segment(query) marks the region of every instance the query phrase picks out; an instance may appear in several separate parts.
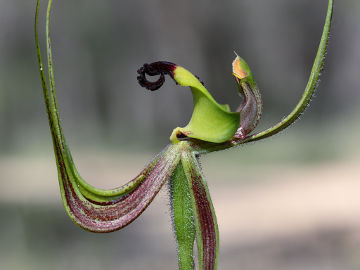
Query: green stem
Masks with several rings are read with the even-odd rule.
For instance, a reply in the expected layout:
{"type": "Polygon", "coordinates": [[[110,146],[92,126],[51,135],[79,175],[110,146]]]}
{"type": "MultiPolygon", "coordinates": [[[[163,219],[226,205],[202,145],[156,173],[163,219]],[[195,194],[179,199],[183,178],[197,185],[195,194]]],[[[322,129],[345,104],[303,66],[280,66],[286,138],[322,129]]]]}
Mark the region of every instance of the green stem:
{"type": "Polygon", "coordinates": [[[194,216],[198,254],[199,270],[216,270],[217,268],[219,249],[219,235],[217,221],[214,209],[206,182],[203,177],[199,163],[193,152],[187,151],[183,151],[181,157],[181,161],[191,192],[192,205],[194,216]]]}
{"type": "Polygon", "coordinates": [[[182,164],[180,162],[170,179],[170,191],[172,211],[173,223],[178,249],[178,260],[179,270],[189,270],[194,269],[194,263],[193,252],[195,237],[195,230],[193,212],[190,188],[187,181],[182,164]]]}

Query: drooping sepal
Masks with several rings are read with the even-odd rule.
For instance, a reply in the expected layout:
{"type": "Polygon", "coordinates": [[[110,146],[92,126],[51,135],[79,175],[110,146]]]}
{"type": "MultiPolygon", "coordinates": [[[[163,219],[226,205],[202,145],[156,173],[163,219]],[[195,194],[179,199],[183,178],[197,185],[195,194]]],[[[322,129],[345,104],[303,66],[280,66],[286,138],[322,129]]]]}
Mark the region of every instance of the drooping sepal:
{"type": "Polygon", "coordinates": [[[49,121],[50,130],[52,137],[59,178],[59,182],[61,194],[64,206],[68,214],[74,222],[85,229],[95,232],[109,232],[122,228],[131,222],[142,213],[154,198],[160,189],[170,176],[177,165],[180,159],[178,151],[173,148],[176,146],[169,146],[166,150],[156,157],[148,165],[139,175],[129,182],[121,187],[109,190],[102,190],[89,185],[86,181],[82,179],[76,168],[62,130],[60,118],[57,106],[57,102],[53,69],[49,30],[49,21],[52,2],[53,1],[49,0],[46,19],[46,32],[49,82],[47,83],[43,66],[40,49],[37,30],[38,22],[38,15],[40,0],[37,1],[35,20],[35,40],[37,52],[39,68],[43,91],[45,105],[49,121]]]}
{"type": "Polygon", "coordinates": [[[89,199],[79,186],[77,179],[68,170],[61,159],[59,162],[59,179],[61,192],[63,203],[68,214],[75,223],[87,230],[94,232],[111,232],[122,228],[133,221],[147,208],[166,181],[168,180],[179,161],[179,155],[174,151],[168,150],[156,160],[154,165],[151,164],[141,172],[145,175],[141,182],[132,190],[120,197],[114,199],[109,197],[106,201],[105,195],[101,202],[89,199]]]}

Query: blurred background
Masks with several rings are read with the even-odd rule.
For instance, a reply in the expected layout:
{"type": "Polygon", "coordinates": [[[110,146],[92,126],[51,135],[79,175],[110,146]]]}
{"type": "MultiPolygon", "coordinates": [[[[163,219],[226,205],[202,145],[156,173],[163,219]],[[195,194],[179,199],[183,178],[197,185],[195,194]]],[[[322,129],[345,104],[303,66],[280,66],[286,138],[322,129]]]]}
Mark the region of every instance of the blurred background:
{"type": "MultiPolygon", "coordinates": [[[[88,182],[102,188],[119,186],[134,177],[152,157],[166,145],[173,128],[186,125],[192,113],[192,98],[190,92],[168,80],[160,91],[150,93],[137,85],[136,70],[144,63],[163,59],[182,65],[200,77],[217,101],[229,104],[234,110],[240,101],[231,71],[234,50],[249,63],[263,95],[264,111],[258,131],[275,124],[290,112],[300,98],[307,81],[320,38],[328,1],[245,0],[207,1],[132,0],[128,1],[101,0],[73,1],[54,1],[51,23],[54,61],[59,104],[65,133],[79,171],[88,182]]],[[[324,71],[315,97],[304,115],[291,128],[272,138],[235,149],[202,157],[202,163],[218,218],[221,239],[219,269],[268,270],[360,270],[360,179],[359,175],[360,149],[359,92],[360,46],[360,2],[356,0],[336,1],[332,35],[324,71]]],[[[176,248],[171,227],[167,186],[162,191],[144,214],[130,226],[110,234],[91,234],[74,225],[66,215],[60,199],[56,168],[42,95],[36,60],[33,29],[35,1],[0,0],[0,269],[38,270],[45,269],[177,269],[176,248]]],[[[45,1],[42,2],[40,21],[40,34],[44,49],[44,27],[45,1]]]]}

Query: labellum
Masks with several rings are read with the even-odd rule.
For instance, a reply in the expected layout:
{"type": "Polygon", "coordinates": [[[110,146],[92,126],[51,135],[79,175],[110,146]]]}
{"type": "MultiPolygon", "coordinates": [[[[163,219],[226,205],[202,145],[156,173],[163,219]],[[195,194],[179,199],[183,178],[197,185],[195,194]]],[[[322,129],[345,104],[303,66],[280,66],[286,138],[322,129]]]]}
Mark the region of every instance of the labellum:
{"type": "Polygon", "coordinates": [[[262,103],[259,91],[249,67],[238,55],[233,62],[233,74],[238,85],[239,93],[243,100],[236,112],[231,112],[228,106],[217,103],[197,77],[184,68],[170,62],[160,61],[144,65],[138,71],[138,80],[140,85],[152,91],[159,89],[165,81],[165,76],[169,75],[178,85],[190,87],[194,103],[194,111],[187,126],[175,128],[170,137],[171,143],[159,154],[133,179],[123,186],[108,190],[99,189],[88,184],[78,173],[65,139],[61,124],[56,96],[49,29],[50,15],[52,0],[49,0],[46,19],[46,37],[48,81],[45,76],[38,37],[38,16],[40,0],[37,0],[35,23],[35,38],[39,69],[43,92],[56,159],[61,196],[66,212],[75,223],[88,231],[105,233],[120,229],[132,222],[145,210],[165,183],[169,181],[170,196],[173,218],[173,225],[178,247],[179,269],[186,270],[194,269],[194,246],[196,240],[198,252],[198,269],[211,270],[217,269],[219,246],[219,234],[214,207],[198,161],[200,155],[228,148],[274,135],[292,124],[306,108],[315,90],[323,64],[330,30],[333,7],[333,0],[329,0],[327,15],[319,47],[307,86],[300,101],[291,113],[280,122],[264,131],[252,134],[262,114],[262,103]],[[160,76],[156,82],[149,82],[145,76],[160,76]]]}

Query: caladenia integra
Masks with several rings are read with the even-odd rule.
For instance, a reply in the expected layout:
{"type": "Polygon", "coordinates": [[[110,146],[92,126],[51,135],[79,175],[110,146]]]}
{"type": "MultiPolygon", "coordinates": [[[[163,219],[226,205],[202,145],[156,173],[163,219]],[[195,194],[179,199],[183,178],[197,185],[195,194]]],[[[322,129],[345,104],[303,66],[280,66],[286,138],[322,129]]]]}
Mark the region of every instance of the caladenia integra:
{"type": "Polygon", "coordinates": [[[38,38],[38,17],[40,0],[37,0],[35,23],[35,37],[39,68],[45,104],[51,132],[58,171],[61,196],[66,211],[72,220],[81,227],[92,232],[111,232],[122,228],[136,219],[148,206],[165,183],[169,182],[170,197],[173,219],[173,225],[178,247],[179,269],[185,270],[194,269],[194,246],[196,240],[198,252],[198,268],[209,270],[217,269],[219,246],[219,235],[215,212],[211,200],[208,188],[203,176],[198,160],[200,155],[229,148],[268,137],[278,133],[293,123],[306,108],[316,88],[323,63],[330,31],[333,8],[333,0],[329,0],[326,19],[320,43],[307,86],[299,102],[290,114],[277,124],[262,132],[252,133],[262,115],[262,100],[257,86],[247,63],[237,55],[233,62],[232,69],[242,101],[236,112],[231,112],[228,106],[217,103],[198,78],[181,66],[168,62],[160,61],[145,65],[138,70],[138,80],[140,85],[152,91],[159,89],[168,75],[180,86],[189,86],[193,96],[194,110],[188,126],[175,128],[170,137],[170,144],[159,154],[133,179],[123,186],[108,190],[99,189],[90,185],[80,176],[72,159],[71,153],[66,143],[62,128],[57,104],[49,30],[49,23],[52,0],[49,0],[46,18],[46,41],[48,80],[46,80],[38,38]],[[147,76],[159,76],[158,80],[152,82],[147,80],[147,76]]]}

